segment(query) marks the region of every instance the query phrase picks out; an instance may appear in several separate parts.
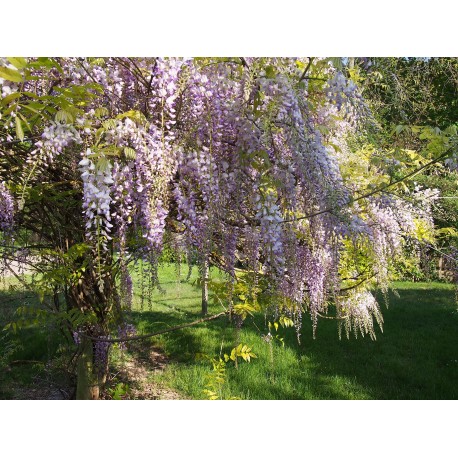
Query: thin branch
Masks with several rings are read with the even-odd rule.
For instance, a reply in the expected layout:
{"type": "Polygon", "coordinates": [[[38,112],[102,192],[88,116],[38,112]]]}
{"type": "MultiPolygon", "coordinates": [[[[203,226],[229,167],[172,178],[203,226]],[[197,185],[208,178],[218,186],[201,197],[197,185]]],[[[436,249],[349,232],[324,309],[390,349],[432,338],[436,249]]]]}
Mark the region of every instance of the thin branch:
{"type": "Polygon", "coordinates": [[[7,145],[12,144],[23,143],[29,141],[33,141],[41,137],[39,136],[34,136],[32,137],[26,137],[22,140],[18,140],[4,141],[0,142],[0,145],[7,145]]]}
{"type": "Polygon", "coordinates": [[[356,288],[365,282],[375,277],[377,275],[375,274],[371,275],[371,276],[364,278],[357,283],[351,286],[345,288],[341,288],[337,291],[340,293],[342,292],[351,290],[356,288]]]}
{"type": "Polygon", "coordinates": [[[80,335],[84,337],[88,338],[94,341],[102,342],[117,343],[121,342],[141,340],[171,332],[181,329],[189,327],[194,326],[201,323],[214,320],[222,316],[229,314],[231,310],[228,310],[212,316],[200,319],[190,323],[169,328],[169,329],[147,334],[142,335],[123,338],[110,338],[96,337],[81,333],[80,335]]]}
{"type": "Polygon", "coordinates": [[[240,58],[242,65],[249,69],[250,68],[245,58],[244,57],[240,57],[240,58]]]}
{"type": "MultiPolygon", "coordinates": [[[[379,193],[393,186],[402,182],[411,177],[412,177],[428,167],[442,160],[449,155],[449,153],[454,149],[451,147],[442,154],[435,159],[422,166],[406,175],[375,190],[368,193],[360,196],[349,201],[348,205],[367,198],[379,193]]],[[[325,213],[329,213],[333,211],[333,208],[327,208],[317,212],[293,219],[280,221],[278,224],[289,223],[318,216],[325,213]]]]}
{"type": "MultiPolygon", "coordinates": [[[[135,61],[131,58],[127,58],[128,61],[131,62],[137,71],[134,73],[142,79],[146,87],[148,87],[148,81],[143,75],[141,72],[141,70],[137,65],[135,61]]],[[[152,75],[154,74],[152,71],[152,75]]]]}
{"type": "Polygon", "coordinates": [[[314,59],[313,57],[309,57],[309,61],[300,78],[299,81],[300,82],[306,78],[306,75],[310,68],[314,59]]]}
{"type": "Polygon", "coordinates": [[[4,263],[5,265],[15,278],[28,290],[29,290],[29,286],[25,280],[19,276],[16,272],[9,264],[10,263],[4,263]]]}
{"type": "Polygon", "coordinates": [[[328,81],[328,79],[319,77],[309,77],[307,76],[302,79],[309,80],[313,80],[324,81],[328,81]]]}
{"type": "Polygon", "coordinates": [[[336,317],[323,315],[318,312],[317,313],[317,314],[320,318],[336,320],[343,320],[349,317],[348,316],[348,315],[341,317],[336,317]]]}

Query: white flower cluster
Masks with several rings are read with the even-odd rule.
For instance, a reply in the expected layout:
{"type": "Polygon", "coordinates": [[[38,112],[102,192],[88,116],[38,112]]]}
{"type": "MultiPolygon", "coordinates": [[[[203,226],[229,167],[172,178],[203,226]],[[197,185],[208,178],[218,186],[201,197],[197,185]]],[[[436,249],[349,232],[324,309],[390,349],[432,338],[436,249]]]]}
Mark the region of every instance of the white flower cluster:
{"type": "Polygon", "coordinates": [[[371,338],[375,340],[376,336],[375,337],[373,317],[374,317],[382,331],[383,319],[377,301],[369,291],[360,291],[356,290],[340,303],[341,312],[344,316],[344,322],[347,338],[352,330],[356,338],[359,332],[362,336],[369,334],[371,338]]]}
{"type": "Polygon", "coordinates": [[[276,265],[282,270],[284,262],[282,236],[281,222],[283,219],[280,207],[276,204],[274,196],[271,194],[267,194],[262,203],[260,195],[255,195],[256,207],[257,212],[256,217],[260,221],[261,229],[261,235],[266,246],[270,247],[273,255],[276,259],[276,265]]]}
{"type": "Polygon", "coordinates": [[[38,156],[40,162],[45,162],[52,163],[56,157],[62,153],[65,147],[69,146],[72,142],[81,143],[81,138],[77,130],[71,125],[52,122],[51,125],[45,128],[42,134],[42,139],[35,143],[36,149],[31,152],[31,157],[29,157],[28,162],[32,162],[36,161],[38,156]]]}
{"type": "Polygon", "coordinates": [[[137,127],[136,123],[127,117],[126,119],[118,121],[115,128],[107,130],[106,135],[105,133],[107,143],[114,144],[118,146],[128,146],[130,141],[134,142],[137,141],[142,141],[142,134],[144,134],[144,129],[137,127]]]}
{"type": "Polygon", "coordinates": [[[112,164],[103,157],[99,157],[99,161],[96,165],[92,159],[95,153],[88,148],[83,158],[79,163],[82,178],[84,185],[83,207],[86,220],[87,237],[92,238],[92,231],[95,229],[98,239],[105,251],[107,248],[106,241],[111,239],[109,234],[112,227],[111,221],[110,206],[112,199],[110,193],[110,188],[113,182],[111,170],[112,164]]]}

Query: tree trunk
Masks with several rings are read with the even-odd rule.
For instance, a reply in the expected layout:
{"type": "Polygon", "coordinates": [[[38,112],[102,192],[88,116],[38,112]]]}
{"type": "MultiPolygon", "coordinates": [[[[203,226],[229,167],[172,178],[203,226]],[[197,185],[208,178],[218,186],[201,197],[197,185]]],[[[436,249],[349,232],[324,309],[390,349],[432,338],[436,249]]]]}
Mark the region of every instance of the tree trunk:
{"type": "MultiPolygon", "coordinates": [[[[96,337],[107,334],[107,327],[106,323],[110,312],[113,287],[113,278],[109,275],[105,275],[103,281],[102,286],[99,285],[97,272],[93,269],[89,268],[85,272],[83,278],[76,284],[70,287],[66,296],[68,309],[77,308],[84,314],[94,313],[97,318],[97,324],[84,330],[87,333],[96,337]]],[[[101,362],[94,363],[94,342],[89,338],[83,338],[81,344],[81,353],[78,361],[77,370],[77,386],[76,399],[98,399],[100,394],[100,390],[106,382],[108,371],[108,356],[104,363],[104,367],[100,367],[101,362]]]]}
{"type": "Polygon", "coordinates": [[[202,315],[205,315],[204,316],[208,314],[208,292],[209,270],[209,263],[207,257],[203,263],[202,270],[201,286],[202,288],[202,315]]]}
{"type": "Polygon", "coordinates": [[[95,400],[99,399],[101,389],[106,382],[108,371],[108,360],[105,367],[98,367],[94,365],[93,344],[91,340],[86,337],[81,344],[82,352],[78,361],[77,372],[77,379],[76,400],[95,400]]]}

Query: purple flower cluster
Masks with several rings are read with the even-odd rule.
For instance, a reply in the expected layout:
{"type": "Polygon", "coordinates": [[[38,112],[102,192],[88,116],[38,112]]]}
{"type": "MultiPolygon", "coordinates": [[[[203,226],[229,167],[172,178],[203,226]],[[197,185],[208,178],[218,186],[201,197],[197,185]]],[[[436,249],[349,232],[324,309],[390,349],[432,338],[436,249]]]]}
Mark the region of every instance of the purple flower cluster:
{"type": "Polygon", "coordinates": [[[27,162],[35,165],[38,160],[39,165],[53,162],[64,150],[67,147],[73,143],[77,144],[81,143],[81,138],[79,132],[71,125],[52,122],[51,124],[44,129],[40,140],[35,143],[36,149],[31,152],[27,162]]]}
{"type": "Polygon", "coordinates": [[[339,111],[344,107],[346,118],[357,120],[361,115],[368,114],[368,109],[362,98],[361,94],[358,91],[358,89],[354,82],[345,78],[341,71],[336,71],[333,77],[328,80],[328,86],[326,90],[328,96],[329,102],[335,105],[339,111]]]}
{"type": "Polygon", "coordinates": [[[421,221],[425,228],[429,226],[433,228],[433,223],[427,207],[430,203],[427,192],[426,196],[419,195],[418,198],[425,198],[424,206],[418,207],[405,200],[391,196],[382,194],[381,196],[370,198],[367,207],[367,217],[364,222],[365,226],[364,234],[368,239],[371,245],[373,252],[374,268],[377,275],[377,279],[383,290],[387,290],[389,279],[388,269],[390,262],[400,256],[405,242],[405,236],[416,238],[416,220],[421,221]]]}
{"type": "Polygon", "coordinates": [[[133,191],[134,185],[134,181],[133,168],[132,164],[122,165],[118,162],[114,162],[112,174],[113,178],[113,184],[111,189],[113,202],[116,206],[116,210],[113,215],[116,226],[119,243],[120,256],[123,259],[125,255],[127,239],[127,231],[129,226],[133,221],[135,204],[133,191]]]}
{"type": "MultiPolygon", "coordinates": [[[[101,341],[95,341],[94,348],[94,364],[96,369],[103,373],[106,366],[107,366],[108,362],[109,350],[111,346],[111,342],[101,341]]],[[[107,338],[110,336],[97,336],[103,338],[107,338]]]]}
{"type": "Polygon", "coordinates": [[[6,186],[5,183],[0,181],[0,232],[8,232],[12,230],[14,219],[14,201],[12,196],[6,186]]]}
{"type": "MultiPolygon", "coordinates": [[[[118,338],[121,339],[126,339],[126,338],[135,336],[137,334],[137,330],[133,324],[128,324],[124,323],[122,326],[118,326],[118,338]]],[[[119,347],[123,350],[127,349],[126,348],[126,343],[124,342],[120,342],[119,347]]]]}
{"type": "Polygon", "coordinates": [[[78,345],[82,344],[81,343],[81,337],[79,331],[78,332],[77,330],[72,332],[72,336],[75,344],[78,345]]]}

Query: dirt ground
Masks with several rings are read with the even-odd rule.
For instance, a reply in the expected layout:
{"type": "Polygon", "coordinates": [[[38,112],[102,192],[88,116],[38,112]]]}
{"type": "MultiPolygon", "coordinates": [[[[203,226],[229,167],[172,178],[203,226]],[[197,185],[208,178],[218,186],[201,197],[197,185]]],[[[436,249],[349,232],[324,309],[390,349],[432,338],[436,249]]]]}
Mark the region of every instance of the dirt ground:
{"type": "MultiPolygon", "coordinates": [[[[131,352],[124,362],[119,365],[118,371],[115,375],[116,383],[126,383],[129,388],[127,394],[122,398],[126,399],[149,400],[170,400],[185,399],[182,395],[166,387],[161,386],[151,381],[151,376],[164,370],[168,362],[167,357],[157,349],[153,347],[145,347],[144,343],[140,345],[131,344],[131,352]]],[[[104,394],[106,400],[110,398],[110,390],[104,394]]]]}
{"type": "MultiPolygon", "coordinates": [[[[185,399],[182,395],[168,388],[155,383],[151,379],[154,374],[163,371],[168,362],[167,357],[157,349],[138,346],[124,358],[122,362],[111,368],[108,382],[101,394],[101,400],[112,400],[114,396],[114,388],[121,383],[127,385],[128,389],[122,394],[121,399],[138,400],[172,400],[185,399]]],[[[75,387],[64,378],[55,376],[52,370],[40,372],[29,385],[25,386],[16,385],[8,387],[9,399],[22,400],[69,400],[75,398],[75,387]]],[[[30,364],[34,362],[23,361],[18,364],[30,364]]],[[[14,371],[16,364],[6,370],[14,371]]]]}

